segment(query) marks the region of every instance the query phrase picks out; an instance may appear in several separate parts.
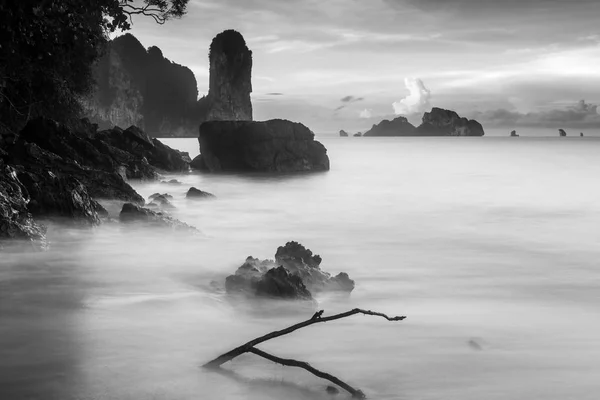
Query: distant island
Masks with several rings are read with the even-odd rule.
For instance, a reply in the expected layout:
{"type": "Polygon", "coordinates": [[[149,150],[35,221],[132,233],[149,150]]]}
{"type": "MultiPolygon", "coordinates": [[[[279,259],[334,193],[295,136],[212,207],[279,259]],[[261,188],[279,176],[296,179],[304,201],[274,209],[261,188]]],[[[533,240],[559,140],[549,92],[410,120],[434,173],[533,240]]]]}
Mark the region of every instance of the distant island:
{"type": "Polygon", "coordinates": [[[387,137],[404,136],[484,136],[484,130],[482,126],[479,122],[462,117],[453,111],[434,107],[430,112],[423,113],[422,124],[416,127],[409,122],[406,117],[399,117],[392,120],[384,120],[378,124],[374,125],[371,129],[363,134],[364,137],[387,136],[387,137]]]}

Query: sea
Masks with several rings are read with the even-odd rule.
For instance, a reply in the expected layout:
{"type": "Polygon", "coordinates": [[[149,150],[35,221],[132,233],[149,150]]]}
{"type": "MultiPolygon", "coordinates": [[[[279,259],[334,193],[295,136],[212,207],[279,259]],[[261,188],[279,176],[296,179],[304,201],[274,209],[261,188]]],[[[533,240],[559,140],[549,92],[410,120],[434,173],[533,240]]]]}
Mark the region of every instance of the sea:
{"type": "MultiPolygon", "coordinates": [[[[357,315],[331,322],[316,324],[256,346],[279,357],[304,361],[364,392],[371,399],[440,400],[598,400],[600,391],[600,137],[348,138],[318,136],[328,150],[332,170],[322,173],[276,175],[191,173],[164,176],[181,181],[182,185],[131,182],[145,198],[156,192],[173,195],[171,216],[198,228],[202,234],[177,234],[106,223],[93,229],[47,221],[51,249],[42,253],[13,251],[0,254],[0,400],[243,400],[347,399],[348,393],[330,394],[326,389],[330,383],[298,368],[279,365],[251,354],[242,355],[215,371],[202,368],[203,363],[252,339],[310,318],[319,309],[327,316],[357,308],[408,317],[395,323],[376,316],[357,315]],[[248,257],[273,258],[277,247],[296,240],[323,258],[321,268],[333,274],[346,271],[357,285],[350,295],[320,294],[313,304],[229,297],[223,290],[225,277],[233,273],[248,257]],[[215,194],[216,200],[186,201],[185,194],[191,186],[215,194]]],[[[168,145],[198,155],[196,139],[164,139],[168,145]]],[[[121,204],[105,203],[115,219],[121,204]]]]}

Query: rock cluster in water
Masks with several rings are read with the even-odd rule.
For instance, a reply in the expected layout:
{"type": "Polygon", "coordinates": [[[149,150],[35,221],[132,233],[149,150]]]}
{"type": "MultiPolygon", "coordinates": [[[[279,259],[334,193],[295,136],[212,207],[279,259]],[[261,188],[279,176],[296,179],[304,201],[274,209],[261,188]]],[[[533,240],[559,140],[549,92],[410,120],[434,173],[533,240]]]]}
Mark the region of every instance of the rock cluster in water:
{"type": "Polygon", "coordinates": [[[200,127],[199,140],[201,155],[194,159],[191,164],[192,168],[207,170],[212,172],[225,171],[291,172],[296,171],[322,171],[329,170],[329,161],[326,148],[319,142],[314,140],[314,133],[302,124],[280,119],[260,122],[252,121],[213,121],[203,123],[200,127]]]}
{"type": "Polygon", "coordinates": [[[41,218],[56,217],[93,225],[98,224],[107,213],[97,200],[102,199],[117,200],[144,205],[144,199],[126,182],[130,179],[158,179],[160,171],[180,172],[189,170],[185,154],[170,148],[159,141],[148,137],[144,132],[134,126],[124,130],[117,128],[98,132],[96,126],[84,120],[76,127],[68,128],[51,120],[39,118],[30,121],[18,135],[8,138],[0,137],[0,198],[0,239],[20,238],[43,243],[43,228],[30,217],[41,218]]]}
{"type": "Polygon", "coordinates": [[[373,126],[372,129],[364,133],[363,136],[484,136],[484,131],[482,125],[476,121],[461,117],[454,111],[433,107],[431,111],[424,114],[422,118],[422,124],[417,127],[413,126],[405,117],[399,117],[391,121],[385,120],[378,124],[373,126]]]}
{"type": "Polygon", "coordinates": [[[249,256],[245,262],[234,274],[227,277],[225,282],[226,292],[231,293],[242,293],[252,295],[291,299],[311,299],[313,293],[333,291],[350,293],[354,288],[354,283],[344,271],[334,276],[320,269],[320,265],[322,260],[320,256],[296,242],[292,241],[278,248],[274,260],[261,260],[249,256]]]}

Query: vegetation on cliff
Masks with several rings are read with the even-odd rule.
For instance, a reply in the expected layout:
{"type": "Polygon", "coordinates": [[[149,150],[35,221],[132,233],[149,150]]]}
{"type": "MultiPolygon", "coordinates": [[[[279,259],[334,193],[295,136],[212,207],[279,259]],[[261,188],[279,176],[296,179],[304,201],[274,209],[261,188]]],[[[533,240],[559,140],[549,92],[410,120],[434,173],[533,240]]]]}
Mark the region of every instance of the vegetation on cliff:
{"type": "Polygon", "coordinates": [[[82,110],[79,100],[82,96],[89,94],[93,87],[92,65],[101,55],[110,32],[129,29],[132,16],[137,15],[149,16],[161,24],[171,18],[177,18],[185,14],[188,0],[146,0],[135,4],[130,0],[99,0],[91,2],[76,0],[7,0],[0,3],[0,24],[3,32],[0,39],[0,132],[16,132],[32,118],[39,116],[53,118],[62,122],[72,121],[81,115],[82,110]]]}

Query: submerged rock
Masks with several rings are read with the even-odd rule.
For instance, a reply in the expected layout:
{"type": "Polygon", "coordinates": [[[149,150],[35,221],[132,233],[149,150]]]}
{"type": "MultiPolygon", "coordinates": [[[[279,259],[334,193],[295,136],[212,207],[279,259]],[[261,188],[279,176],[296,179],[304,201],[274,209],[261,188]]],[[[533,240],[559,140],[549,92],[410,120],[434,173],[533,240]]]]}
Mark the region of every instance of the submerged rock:
{"type": "MultiPolygon", "coordinates": [[[[345,273],[341,273],[334,277],[319,268],[322,260],[319,255],[314,255],[311,251],[300,244],[292,241],[278,248],[274,260],[261,260],[249,256],[242,266],[238,268],[235,274],[227,277],[225,281],[225,288],[228,293],[243,293],[253,295],[258,294],[259,285],[263,291],[267,289],[259,284],[267,274],[273,271],[266,282],[277,287],[282,286],[296,288],[298,293],[304,293],[298,283],[298,279],[310,293],[327,292],[351,292],[354,288],[354,281],[345,273]],[[284,274],[280,269],[284,269],[288,274],[284,274]],[[284,286],[282,281],[286,282],[284,286]]],[[[270,295],[276,292],[275,288],[269,291],[270,295]]],[[[309,298],[299,294],[297,298],[309,298]]],[[[282,293],[286,293],[282,288],[282,293]]]]}
{"type": "Polygon", "coordinates": [[[209,171],[248,171],[271,172],[317,171],[329,170],[329,161],[326,148],[320,143],[314,140],[314,133],[304,125],[285,120],[277,119],[263,122],[241,121],[216,121],[203,123],[200,127],[199,139],[202,162],[209,171]]]}
{"type": "Polygon", "coordinates": [[[158,212],[147,209],[131,203],[125,203],[123,206],[119,216],[120,221],[124,223],[139,223],[150,227],[161,228],[165,228],[177,231],[193,233],[200,233],[197,229],[191,226],[169,216],[162,212],[158,212]]]}
{"type": "Polygon", "coordinates": [[[216,196],[212,194],[198,189],[194,187],[191,187],[188,191],[185,198],[192,199],[213,198],[217,197],[216,196]]]}

